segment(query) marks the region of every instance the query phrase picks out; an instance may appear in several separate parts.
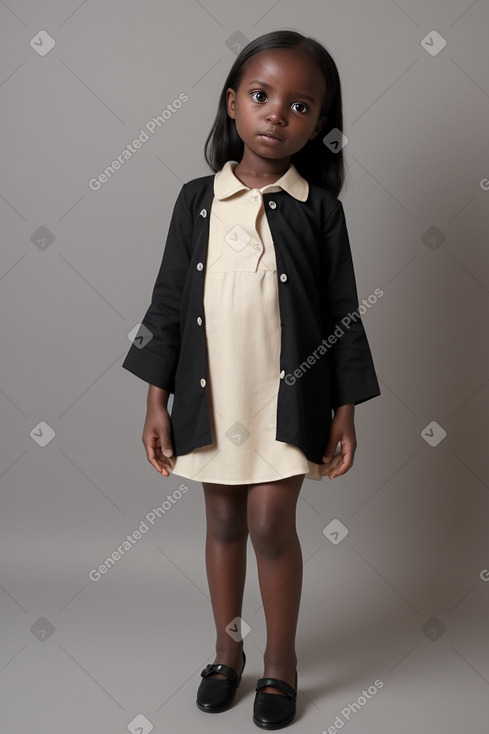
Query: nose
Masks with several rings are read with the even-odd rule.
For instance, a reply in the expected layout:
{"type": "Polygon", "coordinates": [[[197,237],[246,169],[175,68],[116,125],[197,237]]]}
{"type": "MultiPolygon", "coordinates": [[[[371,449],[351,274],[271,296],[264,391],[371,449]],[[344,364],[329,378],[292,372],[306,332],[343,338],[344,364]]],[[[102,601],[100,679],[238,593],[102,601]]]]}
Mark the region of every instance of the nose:
{"type": "Polygon", "coordinates": [[[287,125],[287,121],[286,110],[285,104],[278,100],[268,104],[267,109],[266,119],[275,124],[283,126],[287,125]]]}

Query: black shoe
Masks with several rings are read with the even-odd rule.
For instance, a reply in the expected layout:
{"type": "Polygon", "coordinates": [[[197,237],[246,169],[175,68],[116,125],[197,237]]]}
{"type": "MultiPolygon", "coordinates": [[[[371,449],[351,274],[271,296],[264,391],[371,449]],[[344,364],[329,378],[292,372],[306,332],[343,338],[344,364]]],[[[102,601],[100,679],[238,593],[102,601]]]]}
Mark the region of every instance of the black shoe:
{"type": "Polygon", "coordinates": [[[256,725],[261,728],[271,730],[281,728],[292,722],[295,717],[296,709],[297,681],[297,671],[295,674],[295,690],[288,684],[284,681],[274,678],[262,678],[257,681],[256,692],[253,711],[253,720],[256,725]],[[282,691],[284,695],[273,693],[263,692],[261,689],[268,686],[275,687],[282,691]]]}
{"type": "Polygon", "coordinates": [[[246,657],[244,651],[242,651],[243,659],[243,666],[239,674],[232,667],[222,664],[208,664],[201,674],[203,678],[198,689],[196,703],[199,709],[206,712],[213,713],[217,713],[226,710],[233,702],[238,687],[241,681],[242,674],[246,663],[246,657]],[[226,678],[216,678],[208,677],[218,673],[226,676],[226,678]]]}

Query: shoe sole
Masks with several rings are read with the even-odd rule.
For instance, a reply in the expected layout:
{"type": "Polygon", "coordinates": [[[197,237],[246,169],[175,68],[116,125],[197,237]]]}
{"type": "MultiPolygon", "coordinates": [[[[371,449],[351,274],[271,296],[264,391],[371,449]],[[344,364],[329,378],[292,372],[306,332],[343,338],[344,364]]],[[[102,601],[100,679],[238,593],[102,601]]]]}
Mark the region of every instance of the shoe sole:
{"type": "Polygon", "coordinates": [[[295,715],[292,718],[286,721],[279,724],[265,724],[256,720],[253,715],[253,722],[259,727],[263,729],[270,730],[275,730],[280,729],[288,725],[294,721],[295,715]]]}

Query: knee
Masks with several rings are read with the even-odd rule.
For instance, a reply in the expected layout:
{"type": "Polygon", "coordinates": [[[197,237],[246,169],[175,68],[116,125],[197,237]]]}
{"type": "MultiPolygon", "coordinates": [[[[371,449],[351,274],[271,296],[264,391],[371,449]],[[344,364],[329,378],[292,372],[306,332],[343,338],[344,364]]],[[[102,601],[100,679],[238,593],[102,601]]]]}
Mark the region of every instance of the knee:
{"type": "Polygon", "coordinates": [[[208,532],[213,540],[220,543],[235,543],[241,541],[247,537],[248,533],[246,518],[240,513],[226,511],[221,510],[216,513],[213,513],[211,518],[208,518],[208,532]]]}
{"type": "Polygon", "coordinates": [[[265,516],[251,521],[249,530],[251,541],[256,554],[265,557],[273,559],[281,556],[296,536],[295,529],[290,529],[286,524],[275,518],[270,518],[265,516]]]}

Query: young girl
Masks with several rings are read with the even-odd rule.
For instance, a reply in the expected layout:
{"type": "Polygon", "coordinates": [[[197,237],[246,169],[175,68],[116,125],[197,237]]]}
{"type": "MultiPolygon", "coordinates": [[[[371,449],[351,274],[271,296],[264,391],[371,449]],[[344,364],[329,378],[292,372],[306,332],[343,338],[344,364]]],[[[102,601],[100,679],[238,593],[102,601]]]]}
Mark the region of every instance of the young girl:
{"type": "Polygon", "coordinates": [[[246,660],[240,628],[248,533],[255,551],[267,632],[263,677],[257,681],[253,712],[254,723],[265,729],[278,729],[294,720],[297,686],[295,639],[302,584],[302,554],[296,530],[296,504],[304,478],[319,480],[343,475],[352,467],[356,446],[353,406],[381,394],[369,347],[360,317],[354,270],[342,204],[337,198],[344,181],[343,151],[322,141],[330,132],[337,136],[343,125],[340,81],[334,60],[321,44],[294,31],[275,31],[250,42],[237,57],[222,90],[216,120],[205,144],[205,157],[214,174],[195,179],[182,186],[173,211],[163,257],[147,313],[122,366],[149,383],[143,441],[149,463],[166,478],[172,473],[202,482],[206,509],[206,567],[217,636],[215,661],[204,669],[196,697],[199,709],[212,713],[225,710],[233,702],[246,660]],[[166,406],[171,393],[174,397],[171,416],[166,406]]]}

